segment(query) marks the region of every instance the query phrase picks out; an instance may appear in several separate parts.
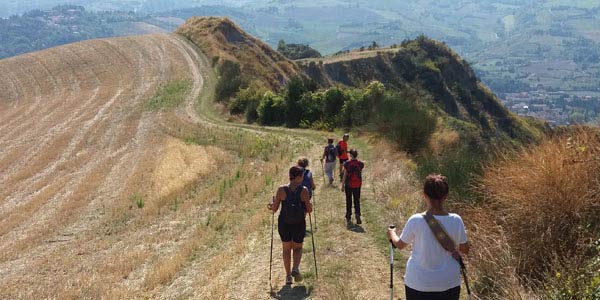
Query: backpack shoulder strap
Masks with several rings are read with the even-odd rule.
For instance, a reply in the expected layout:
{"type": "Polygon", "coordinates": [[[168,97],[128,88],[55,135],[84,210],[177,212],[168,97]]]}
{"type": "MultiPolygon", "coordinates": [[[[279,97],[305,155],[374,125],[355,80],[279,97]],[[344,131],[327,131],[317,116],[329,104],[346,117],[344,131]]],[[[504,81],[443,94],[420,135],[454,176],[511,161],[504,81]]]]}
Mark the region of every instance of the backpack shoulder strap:
{"type": "Polygon", "coordinates": [[[433,233],[436,239],[445,250],[452,253],[456,251],[454,242],[445,231],[441,225],[434,217],[429,211],[423,213],[423,216],[427,224],[433,233]]]}
{"type": "Polygon", "coordinates": [[[470,296],[470,290],[466,273],[466,267],[460,254],[457,250],[455,246],[454,242],[446,232],[440,223],[436,220],[431,212],[427,211],[422,214],[427,224],[431,230],[436,239],[445,250],[449,252],[454,259],[459,263],[464,279],[467,290],[470,296]]]}

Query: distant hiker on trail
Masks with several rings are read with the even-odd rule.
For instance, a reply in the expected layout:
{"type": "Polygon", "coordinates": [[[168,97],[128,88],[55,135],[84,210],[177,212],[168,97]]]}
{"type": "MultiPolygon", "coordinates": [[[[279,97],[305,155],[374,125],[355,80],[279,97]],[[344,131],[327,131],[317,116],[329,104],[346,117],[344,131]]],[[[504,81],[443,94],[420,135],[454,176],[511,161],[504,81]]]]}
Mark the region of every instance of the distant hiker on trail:
{"type": "Polygon", "coordinates": [[[334,169],[336,164],[337,150],[333,144],[334,140],[333,138],[328,138],[327,143],[329,145],[325,146],[323,154],[320,160],[322,164],[325,159],[324,167],[324,171],[329,180],[330,186],[334,180],[334,169]]]}
{"type": "Polygon", "coordinates": [[[407,262],[404,280],[407,300],[425,299],[439,299],[458,300],[460,294],[462,254],[468,254],[469,248],[464,223],[459,215],[447,212],[444,207],[444,203],[447,199],[449,190],[446,177],[438,174],[433,174],[426,177],[424,185],[424,199],[427,205],[428,209],[425,213],[415,214],[409,218],[400,236],[396,233],[395,229],[388,229],[388,236],[395,247],[402,249],[412,243],[412,252],[407,262]]]}
{"type": "Polygon", "coordinates": [[[343,172],[343,166],[344,162],[348,160],[348,152],[347,154],[348,146],[347,142],[349,139],[349,134],[345,133],[343,136],[342,140],[338,141],[337,145],[336,146],[337,155],[339,159],[340,164],[339,171],[340,180],[342,180],[343,172]]]}
{"type": "Polygon", "coordinates": [[[302,248],[306,229],[305,214],[312,212],[312,207],[310,200],[308,189],[302,186],[304,169],[297,166],[292,166],[289,171],[290,182],[286,185],[282,185],[277,189],[274,201],[268,204],[268,208],[276,213],[281,203],[281,211],[278,218],[278,231],[282,242],[284,267],[286,271],[286,284],[292,284],[292,276],[295,282],[299,282],[303,280],[299,267],[302,255],[302,248]],[[293,267],[291,267],[292,253],[293,248],[293,267]]]}
{"type": "Polygon", "coordinates": [[[313,175],[311,171],[307,168],[309,164],[309,160],[306,158],[300,158],[297,163],[299,167],[303,168],[304,170],[304,178],[303,176],[302,186],[306,187],[308,190],[310,198],[312,199],[313,193],[316,188],[316,186],[313,179],[313,175]]]}
{"type": "Polygon", "coordinates": [[[341,190],[345,191],[346,199],[346,214],[345,216],[348,223],[351,222],[352,208],[352,204],[354,201],[356,224],[362,224],[360,204],[360,198],[362,182],[362,171],[364,168],[364,163],[358,160],[358,151],[354,148],[349,151],[351,159],[343,163],[343,173],[341,190]]]}

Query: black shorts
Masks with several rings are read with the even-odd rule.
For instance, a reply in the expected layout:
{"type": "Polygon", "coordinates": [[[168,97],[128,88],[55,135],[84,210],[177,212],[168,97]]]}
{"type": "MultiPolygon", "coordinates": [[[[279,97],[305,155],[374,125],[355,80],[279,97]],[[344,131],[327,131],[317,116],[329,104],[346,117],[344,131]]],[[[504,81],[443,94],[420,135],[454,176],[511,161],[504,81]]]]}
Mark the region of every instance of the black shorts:
{"type": "Polygon", "coordinates": [[[343,165],[344,163],[344,162],[348,161],[348,158],[344,159],[339,158],[341,159],[339,159],[340,165],[343,165]]]}
{"type": "Polygon", "coordinates": [[[422,292],[411,288],[405,285],[405,294],[407,300],[458,300],[460,297],[460,286],[444,291],[438,292],[422,292]]]}
{"type": "Polygon", "coordinates": [[[298,224],[288,224],[279,219],[278,222],[278,232],[280,236],[282,242],[288,242],[292,241],[296,243],[303,243],[305,235],[306,227],[306,222],[298,224]]]}

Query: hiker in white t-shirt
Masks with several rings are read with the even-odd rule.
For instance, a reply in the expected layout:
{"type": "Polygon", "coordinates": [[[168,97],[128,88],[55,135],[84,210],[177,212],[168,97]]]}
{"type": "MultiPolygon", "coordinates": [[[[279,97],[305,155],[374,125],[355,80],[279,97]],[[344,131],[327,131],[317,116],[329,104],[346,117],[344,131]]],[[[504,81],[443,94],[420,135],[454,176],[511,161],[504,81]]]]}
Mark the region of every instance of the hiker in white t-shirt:
{"type": "MultiPolygon", "coordinates": [[[[407,300],[427,299],[432,300],[437,299],[450,300],[459,299],[460,291],[461,276],[459,263],[455,260],[449,252],[444,249],[435,237],[423,214],[415,214],[409,218],[399,237],[394,229],[388,229],[388,237],[398,249],[402,249],[412,244],[412,252],[407,262],[404,280],[407,300]]],[[[448,185],[445,177],[437,174],[433,174],[426,177],[424,188],[424,197],[428,210],[441,225],[451,239],[460,253],[465,255],[469,253],[469,248],[464,223],[459,215],[447,212],[444,208],[444,203],[448,196],[448,185]]]]}

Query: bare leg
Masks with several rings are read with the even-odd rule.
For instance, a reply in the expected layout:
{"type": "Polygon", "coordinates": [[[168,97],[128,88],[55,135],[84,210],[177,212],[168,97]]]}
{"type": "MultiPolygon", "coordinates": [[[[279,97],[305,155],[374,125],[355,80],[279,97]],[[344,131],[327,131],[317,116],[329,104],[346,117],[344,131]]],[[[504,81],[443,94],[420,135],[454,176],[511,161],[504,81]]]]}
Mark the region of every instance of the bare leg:
{"type": "Polygon", "coordinates": [[[288,242],[282,242],[283,250],[283,258],[284,266],[286,273],[288,277],[291,273],[291,257],[292,241],[288,242]]]}
{"type": "Polygon", "coordinates": [[[293,266],[296,270],[299,266],[301,261],[302,253],[302,248],[303,244],[301,243],[297,243],[293,242],[293,266]]]}

